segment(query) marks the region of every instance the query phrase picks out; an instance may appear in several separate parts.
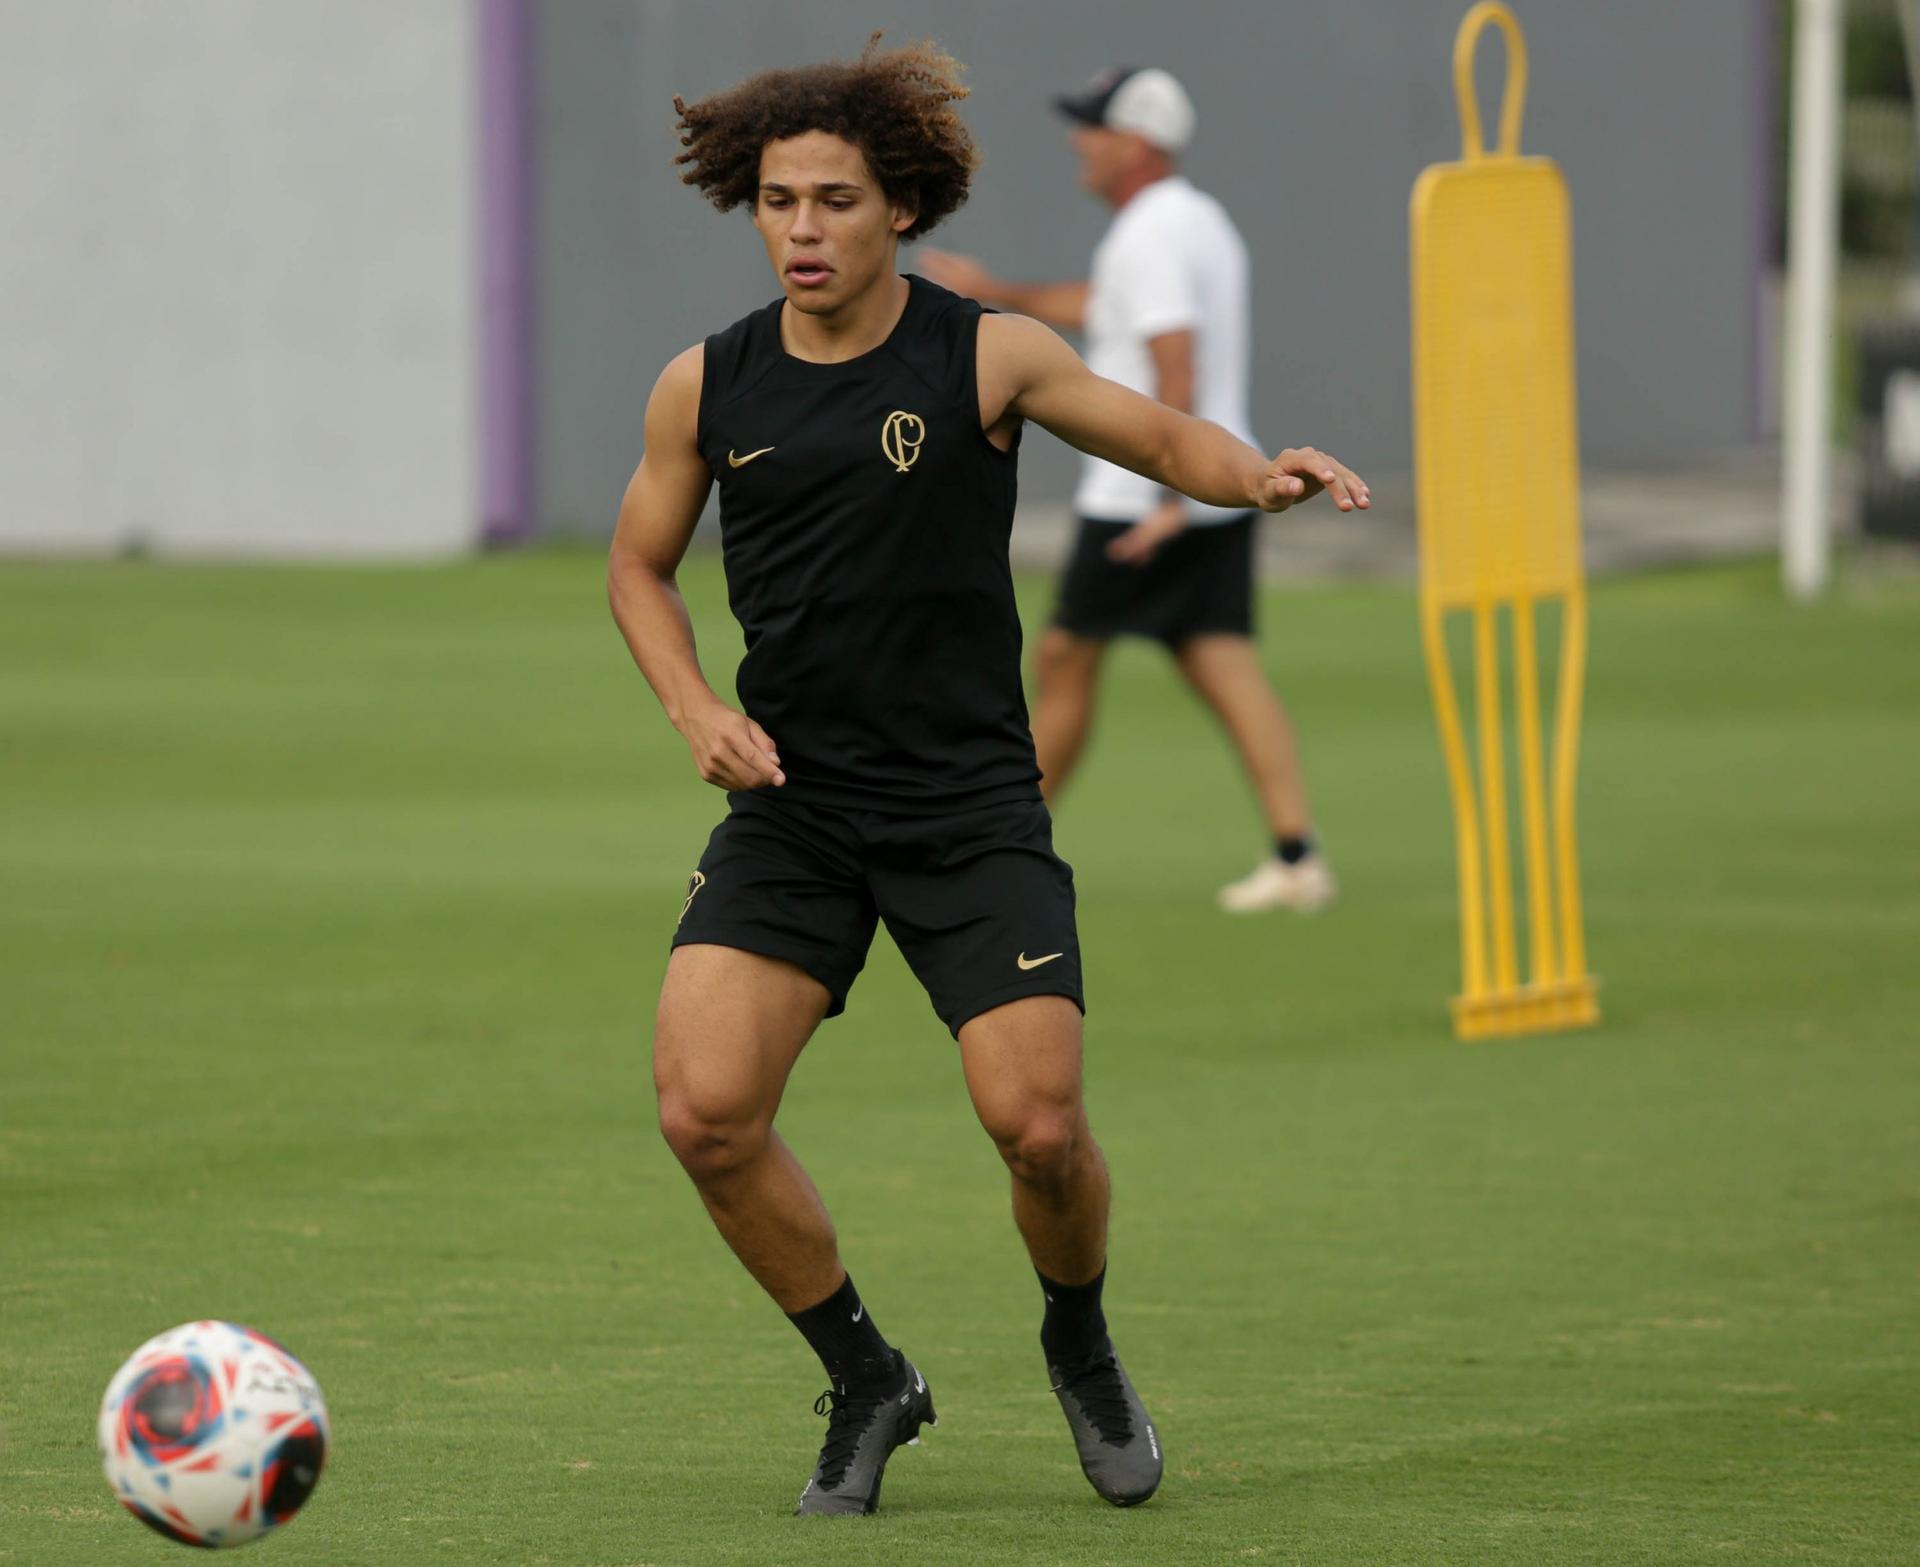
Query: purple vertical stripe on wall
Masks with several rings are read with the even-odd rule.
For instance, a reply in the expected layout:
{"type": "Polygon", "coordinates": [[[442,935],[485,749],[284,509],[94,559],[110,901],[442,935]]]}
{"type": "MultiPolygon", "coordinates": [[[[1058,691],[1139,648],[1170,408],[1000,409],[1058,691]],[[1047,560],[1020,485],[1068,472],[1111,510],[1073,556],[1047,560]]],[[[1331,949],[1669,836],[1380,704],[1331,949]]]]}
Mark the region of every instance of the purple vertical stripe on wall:
{"type": "Polygon", "coordinates": [[[535,416],[534,411],[534,112],[534,0],[476,0],[478,30],[480,367],[480,498],[483,539],[491,544],[526,540],[534,531],[535,416]]]}
{"type": "Polygon", "coordinates": [[[1750,69],[1752,73],[1751,171],[1756,221],[1749,281],[1749,295],[1753,335],[1753,396],[1750,411],[1750,435],[1757,444],[1774,433],[1777,408],[1779,355],[1771,280],[1774,274],[1774,246],[1780,218],[1774,169],[1785,140],[1779,135],[1781,43],[1775,0],[1750,0],[1754,32],[1750,69]]]}

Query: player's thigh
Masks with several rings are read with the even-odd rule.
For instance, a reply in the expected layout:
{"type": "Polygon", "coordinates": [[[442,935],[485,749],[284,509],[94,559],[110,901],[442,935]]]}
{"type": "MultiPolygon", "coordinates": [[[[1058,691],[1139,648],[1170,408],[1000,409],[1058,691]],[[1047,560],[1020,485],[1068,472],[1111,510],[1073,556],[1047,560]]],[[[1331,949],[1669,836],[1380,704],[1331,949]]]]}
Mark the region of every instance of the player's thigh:
{"type": "Polygon", "coordinates": [[[833,813],[735,795],[727,818],[714,829],[694,875],[675,932],[655,1033],[655,1074],[664,1118],[711,1126],[769,1121],[794,1060],[823,1017],[837,1014],[865,961],[876,919],[854,836],[833,813]]]}
{"type": "Polygon", "coordinates": [[[1053,850],[1050,815],[1042,801],[1013,802],[940,818],[902,819],[874,831],[871,884],[879,912],[938,1015],[955,1037],[971,1019],[1014,1000],[1042,995],[1066,998],[1076,1008],[1084,1005],[1072,870],[1053,850]]]}
{"type": "Polygon", "coordinates": [[[1083,1020],[1079,1009],[1068,997],[1038,994],[1012,1001],[975,1016],[961,1027],[958,1038],[966,1085],[981,1124],[998,1143],[1013,1144],[1026,1140],[1050,1143],[1072,1138],[1084,1124],[1083,1093],[1083,1020]]]}
{"type": "Polygon", "coordinates": [[[754,793],[729,796],[729,815],[713,830],[690,884],[672,940],[672,946],[713,945],[784,961],[811,976],[829,992],[828,1016],[839,1015],[868,954],[877,918],[864,867],[859,836],[842,813],[792,802],[777,804],[754,793]]]}
{"type": "Polygon", "coordinates": [[[659,1003],[654,1037],[653,1072],[663,1118],[696,1126],[750,1126],[770,1123],[796,1059],[826,1014],[832,996],[825,985],[792,962],[726,946],[690,943],[672,950],[659,1003]]]}

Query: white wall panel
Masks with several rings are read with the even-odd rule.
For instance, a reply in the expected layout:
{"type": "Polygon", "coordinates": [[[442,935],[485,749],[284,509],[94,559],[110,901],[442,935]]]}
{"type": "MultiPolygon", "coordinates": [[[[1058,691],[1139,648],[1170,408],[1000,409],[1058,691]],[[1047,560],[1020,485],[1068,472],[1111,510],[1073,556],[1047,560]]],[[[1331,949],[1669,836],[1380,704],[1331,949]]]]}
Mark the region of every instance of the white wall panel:
{"type": "Polygon", "coordinates": [[[0,549],[72,552],[142,547],[175,554],[422,557],[468,548],[476,534],[473,457],[475,344],[472,14],[465,0],[168,0],[0,0],[0,549]]]}

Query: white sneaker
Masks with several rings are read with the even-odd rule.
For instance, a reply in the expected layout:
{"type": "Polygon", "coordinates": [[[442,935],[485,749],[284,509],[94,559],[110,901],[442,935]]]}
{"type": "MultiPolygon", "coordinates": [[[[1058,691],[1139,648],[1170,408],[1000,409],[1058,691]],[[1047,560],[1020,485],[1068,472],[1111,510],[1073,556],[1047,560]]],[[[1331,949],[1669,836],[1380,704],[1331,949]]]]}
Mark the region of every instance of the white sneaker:
{"type": "Polygon", "coordinates": [[[1254,913],[1282,907],[1303,913],[1319,912],[1333,901],[1337,893],[1337,882],[1321,855],[1316,852],[1291,865],[1274,856],[1263,861],[1247,876],[1220,889],[1216,899],[1220,908],[1231,913],[1254,913]]]}

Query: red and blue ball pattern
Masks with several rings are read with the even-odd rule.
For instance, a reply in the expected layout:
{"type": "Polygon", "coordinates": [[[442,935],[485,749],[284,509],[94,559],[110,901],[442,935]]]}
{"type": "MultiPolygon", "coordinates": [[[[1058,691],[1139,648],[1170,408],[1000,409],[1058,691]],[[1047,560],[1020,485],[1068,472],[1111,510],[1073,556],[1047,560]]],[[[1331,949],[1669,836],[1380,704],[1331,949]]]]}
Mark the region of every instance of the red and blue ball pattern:
{"type": "Polygon", "coordinates": [[[135,1352],[110,1383],[101,1409],[100,1432],[106,1475],[122,1505],[145,1525],[183,1544],[212,1548],[242,1544],[284,1523],[300,1509],[316,1486],[328,1451],[328,1417],[319,1387],[305,1367],[279,1343],[236,1324],[208,1320],[185,1324],[150,1341],[135,1352]]]}
{"type": "Polygon", "coordinates": [[[170,1464],[185,1457],[217,1435],[225,1419],[218,1382],[204,1361],[196,1356],[173,1353],[145,1368],[127,1391],[120,1408],[119,1425],[124,1449],[152,1464],[170,1464]]]}

